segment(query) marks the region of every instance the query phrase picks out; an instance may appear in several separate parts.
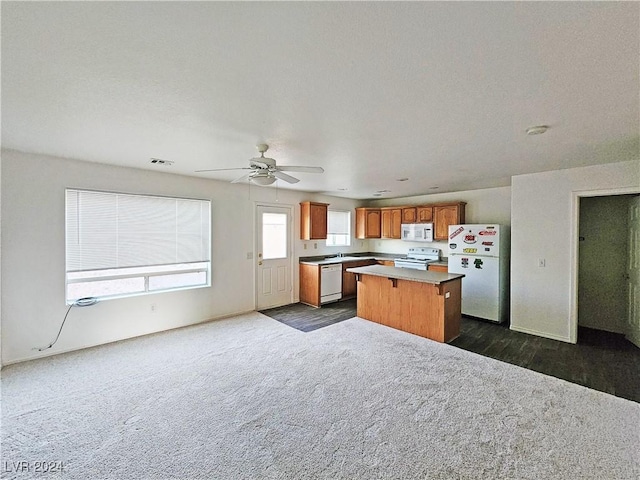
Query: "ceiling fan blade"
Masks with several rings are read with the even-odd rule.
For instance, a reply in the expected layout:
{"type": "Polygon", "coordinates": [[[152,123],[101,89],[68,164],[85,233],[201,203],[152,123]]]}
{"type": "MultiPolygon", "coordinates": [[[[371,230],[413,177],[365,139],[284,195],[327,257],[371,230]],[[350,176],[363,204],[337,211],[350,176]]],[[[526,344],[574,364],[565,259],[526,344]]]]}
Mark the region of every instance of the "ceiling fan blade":
{"type": "Polygon", "coordinates": [[[248,173],[230,182],[231,183],[239,183],[249,179],[251,177],[252,173],[248,173]]]}
{"type": "Polygon", "coordinates": [[[241,170],[253,170],[249,167],[239,167],[235,168],[231,168],[211,169],[197,170],[194,172],[207,172],[222,171],[241,170]]]}
{"type": "Polygon", "coordinates": [[[321,167],[296,166],[295,166],[279,166],[275,168],[280,171],[302,172],[311,173],[323,173],[324,169],[321,167]]]}
{"type": "Polygon", "coordinates": [[[296,178],[281,172],[281,171],[277,170],[273,172],[274,176],[289,183],[296,183],[300,180],[296,178]]]}

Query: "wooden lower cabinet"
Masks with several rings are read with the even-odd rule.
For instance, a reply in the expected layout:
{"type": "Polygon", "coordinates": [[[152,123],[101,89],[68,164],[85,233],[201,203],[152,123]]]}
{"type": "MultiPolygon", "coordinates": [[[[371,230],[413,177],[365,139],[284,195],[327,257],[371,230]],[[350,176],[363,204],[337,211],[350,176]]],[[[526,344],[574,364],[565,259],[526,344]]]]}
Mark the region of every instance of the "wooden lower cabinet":
{"type": "Polygon", "coordinates": [[[448,272],[448,266],[444,265],[428,265],[428,270],[430,271],[434,271],[446,273],[448,272]]]}
{"type": "Polygon", "coordinates": [[[389,266],[395,266],[395,261],[393,260],[378,260],[376,263],[380,265],[389,266]]]}
{"type": "Polygon", "coordinates": [[[300,302],[309,305],[316,307],[320,307],[320,274],[321,270],[319,265],[304,264],[300,263],[299,266],[299,296],[300,302]]]}
{"type": "MultiPolygon", "coordinates": [[[[321,266],[313,264],[303,264],[302,262],[299,266],[299,302],[316,307],[321,307],[321,266]]],[[[371,259],[347,262],[342,262],[342,299],[355,297],[357,293],[357,284],[355,274],[346,271],[347,268],[366,266],[376,264],[376,260],[371,259]]]]}
{"type": "Polygon", "coordinates": [[[439,285],[435,284],[404,280],[364,274],[360,274],[360,279],[358,283],[357,310],[358,317],[440,342],[449,342],[459,336],[461,317],[461,277],[439,285]]]}
{"type": "Polygon", "coordinates": [[[357,285],[356,278],[355,274],[346,271],[347,268],[351,268],[376,264],[376,260],[361,260],[363,261],[343,262],[342,267],[342,299],[353,297],[357,295],[357,285]]]}

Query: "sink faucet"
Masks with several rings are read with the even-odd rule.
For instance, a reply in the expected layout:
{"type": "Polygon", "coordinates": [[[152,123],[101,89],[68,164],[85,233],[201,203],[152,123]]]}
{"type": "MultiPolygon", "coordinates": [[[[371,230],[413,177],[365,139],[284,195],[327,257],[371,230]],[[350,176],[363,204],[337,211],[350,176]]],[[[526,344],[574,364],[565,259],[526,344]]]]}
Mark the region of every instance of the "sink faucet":
{"type": "Polygon", "coordinates": [[[338,258],[342,258],[343,257],[343,253],[342,252],[338,252],[337,255],[338,258]]]}

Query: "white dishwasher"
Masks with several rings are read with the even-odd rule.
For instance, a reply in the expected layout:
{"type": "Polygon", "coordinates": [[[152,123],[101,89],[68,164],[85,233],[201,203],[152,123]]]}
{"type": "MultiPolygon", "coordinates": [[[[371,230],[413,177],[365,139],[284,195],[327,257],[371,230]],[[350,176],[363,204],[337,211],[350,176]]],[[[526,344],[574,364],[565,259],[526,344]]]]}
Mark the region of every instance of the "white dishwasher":
{"type": "Polygon", "coordinates": [[[341,299],[342,293],[342,264],[321,265],[321,276],[320,281],[321,285],[320,292],[320,303],[323,304],[341,299]]]}

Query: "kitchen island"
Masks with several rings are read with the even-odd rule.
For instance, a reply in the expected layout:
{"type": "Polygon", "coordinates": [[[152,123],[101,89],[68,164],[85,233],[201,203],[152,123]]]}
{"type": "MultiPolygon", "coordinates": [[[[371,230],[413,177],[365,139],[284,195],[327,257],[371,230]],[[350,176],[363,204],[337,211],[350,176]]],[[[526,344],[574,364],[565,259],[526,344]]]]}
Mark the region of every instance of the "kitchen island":
{"type": "Polygon", "coordinates": [[[465,275],[393,267],[378,265],[348,268],[347,271],[355,274],[357,281],[357,316],[381,324],[440,342],[449,342],[459,336],[461,315],[461,280],[465,275]]]}

